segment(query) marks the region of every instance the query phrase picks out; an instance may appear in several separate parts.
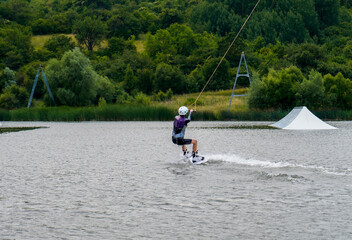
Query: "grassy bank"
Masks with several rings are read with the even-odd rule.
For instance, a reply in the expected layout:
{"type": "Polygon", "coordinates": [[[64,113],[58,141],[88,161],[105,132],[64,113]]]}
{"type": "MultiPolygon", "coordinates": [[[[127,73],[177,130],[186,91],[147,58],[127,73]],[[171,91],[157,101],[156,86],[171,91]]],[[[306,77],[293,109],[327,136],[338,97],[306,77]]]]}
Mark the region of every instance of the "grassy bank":
{"type": "Polygon", "coordinates": [[[143,107],[114,105],[108,105],[104,107],[53,107],[33,108],[29,109],[25,108],[8,111],[4,110],[0,111],[0,120],[5,121],[90,121],[94,120],[99,121],[137,121],[168,120],[173,117],[173,111],[164,107],[155,107],[147,106],[143,107]]]}
{"type": "Polygon", "coordinates": [[[4,133],[17,132],[21,131],[32,130],[37,129],[42,127],[0,127],[0,134],[4,133]]]}
{"type": "MultiPolygon", "coordinates": [[[[103,107],[54,107],[34,108],[28,109],[26,108],[8,111],[6,110],[0,110],[0,121],[171,121],[177,112],[177,108],[161,106],[134,106],[112,105],[108,105],[103,107]]],[[[191,116],[194,120],[205,121],[277,121],[286,115],[289,111],[262,111],[258,110],[238,111],[233,110],[229,112],[225,110],[219,111],[199,110],[191,116]]],[[[329,111],[325,111],[315,112],[316,115],[322,119],[327,120],[352,120],[352,111],[331,110],[329,111]]]]}
{"type": "MultiPolygon", "coordinates": [[[[152,101],[151,105],[147,106],[125,105],[108,105],[101,107],[39,107],[18,109],[9,111],[0,108],[0,121],[170,121],[177,114],[177,110],[181,105],[190,106],[195,110],[195,106],[191,106],[199,94],[197,93],[190,94],[176,95],[170,100],[166,101],[152,101]]],[[[270,110],[253,110],[248,108],[247,97],[235,97],[232,102],[231,111],[227,111],[232,90],[225,90],[214,92],[205,92],[197,102],[196,113],[192,115],[193,120],[214,121],[276,121],[285,116],[290,111],[270,110]]],[[[324,120],[352,120],[352,111],[336,110],[323,110],[321,111],[313,111],[318,117],[324,120]]],[[[245,94],[249,89],[238,89],[235,94],[245,94]]]]}

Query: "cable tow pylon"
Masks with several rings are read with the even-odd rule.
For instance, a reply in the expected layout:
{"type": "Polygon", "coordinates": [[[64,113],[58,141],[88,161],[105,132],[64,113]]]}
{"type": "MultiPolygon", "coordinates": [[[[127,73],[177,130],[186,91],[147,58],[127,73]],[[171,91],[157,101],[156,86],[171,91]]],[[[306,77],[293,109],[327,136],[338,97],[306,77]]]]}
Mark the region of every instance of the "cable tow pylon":
{"type": "Polygon", "coordinates": [[[230,109],[233,97],[237,96],[240,97],[244,96],[248,96],[248,94],[244,94],[236,95],[234,93],[236,87],[237,81],[239,77],[247,77],[249,79],[249,83],[251,86],[251,79],[250,77],[248,68],[244,52],[242,52],[240,61],[236,76],[234,85],[230,101],[228,111],[230,111],[230,109]],[[244,61],[247,73],[245,74],[240,74],[240,70],[242,62],[243,61],[244,61]]]}
{"type": "Polygon", "coordinates": [[[55,101],[52,93],[50,89],[49,84],[47,80],[46,76],[43,69],[41,65],[40,65],[35,78],[31,93],[28,103],[27,108],[30,108],[33,97],[38,80],[39,74],[41,70],[42,72],[43,78],[47,88],[49,95],[52,100],[55,107],[55,101]]]}
{"type": "Polygon", "coordinates": [[[239,35],[248,21],[259,4],[261,0],[258,0],[258,1],[247,18],[237,34],[225,53],[216,67],[214,71],[211,75],[203,88],[193,104],[190,105],[190,107],[195,106],[195,111],[196,109],[196,104],[199,99],[201,95],[204,91],[207,86],[212,79],[219,67],[223,61],[230,50],[237,39],[239,35]]]}

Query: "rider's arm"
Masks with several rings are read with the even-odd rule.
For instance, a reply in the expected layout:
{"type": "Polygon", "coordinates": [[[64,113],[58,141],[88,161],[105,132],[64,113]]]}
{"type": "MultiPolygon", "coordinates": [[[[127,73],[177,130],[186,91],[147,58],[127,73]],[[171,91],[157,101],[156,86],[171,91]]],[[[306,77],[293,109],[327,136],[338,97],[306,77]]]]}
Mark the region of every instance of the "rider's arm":
{"type": "Polygon", "coordinates": [[[191,109],[188,117],[186,121],[185,122],[186,126],[191,120],[191,115],[193,111],[192,109],[191,109]]]}
{"type": "Polygon", "coordinates": [[[191,120],[191,115],[193,111],[193,109],[191,109],[188,117],[188,120],[191,120]]]}

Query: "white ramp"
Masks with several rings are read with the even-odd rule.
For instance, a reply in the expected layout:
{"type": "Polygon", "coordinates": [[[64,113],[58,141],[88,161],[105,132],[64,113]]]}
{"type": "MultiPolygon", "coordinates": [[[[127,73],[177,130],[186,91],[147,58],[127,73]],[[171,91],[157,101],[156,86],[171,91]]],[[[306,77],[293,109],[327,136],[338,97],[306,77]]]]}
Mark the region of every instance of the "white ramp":
{"type": "Polygon", "coordinates": [[[296,107],[287,115],[279,121],[271,125],[270,126],[283,129],[294,130],[317,130],[338,129],[324,122],[317,117],[304,106],[302,107],[296,107]]]}

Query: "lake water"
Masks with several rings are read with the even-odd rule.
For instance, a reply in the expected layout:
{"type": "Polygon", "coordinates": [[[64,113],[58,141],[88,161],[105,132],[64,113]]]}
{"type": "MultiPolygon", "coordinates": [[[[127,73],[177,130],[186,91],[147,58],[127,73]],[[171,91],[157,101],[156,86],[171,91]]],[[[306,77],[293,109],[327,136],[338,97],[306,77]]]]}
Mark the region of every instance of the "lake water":
{"type": "Polygon", "coordinates": [[[205,122],[191,122],[186,132],[186,137],[198,139],[200,153],[209,159],[208,164],[194,166],[179,159],[180,148],[171,143],[172,121],[166,122],[94,122],[72,123],[30,122],[3,122],[3,126],[46,126],[47,128],[0,135],[0,239],[352,239],[352,122],[330,122],[339,130],[317,131],[304,131],[233,129],[227,127],[240,124],[258,125],[267,123],[205,122]]]}

